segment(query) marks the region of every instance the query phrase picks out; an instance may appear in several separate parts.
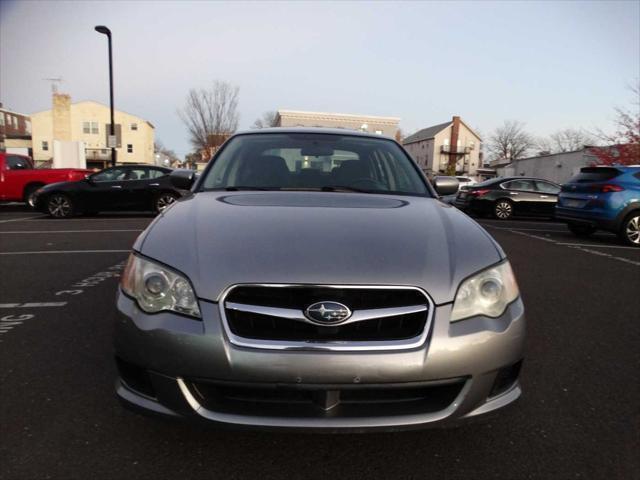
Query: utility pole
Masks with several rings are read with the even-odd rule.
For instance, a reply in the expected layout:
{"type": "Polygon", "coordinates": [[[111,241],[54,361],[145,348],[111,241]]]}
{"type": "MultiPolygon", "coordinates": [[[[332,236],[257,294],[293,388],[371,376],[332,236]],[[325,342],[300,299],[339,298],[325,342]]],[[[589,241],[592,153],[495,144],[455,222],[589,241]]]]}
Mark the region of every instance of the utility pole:
{"type": "Polygon", "coordinates": [[[115,136],[114,109],[114,100],[113,77],[112,45],[112,35],[110,29],[105,26],[100,25],[95,27],[96,31],[107,36],[108,40],[109,73],[110,101],[110,128],[109,143],[111,147],[111,162],[113,167],[116,167],[117,155],[116,146],[117,144],[115,136]]]}

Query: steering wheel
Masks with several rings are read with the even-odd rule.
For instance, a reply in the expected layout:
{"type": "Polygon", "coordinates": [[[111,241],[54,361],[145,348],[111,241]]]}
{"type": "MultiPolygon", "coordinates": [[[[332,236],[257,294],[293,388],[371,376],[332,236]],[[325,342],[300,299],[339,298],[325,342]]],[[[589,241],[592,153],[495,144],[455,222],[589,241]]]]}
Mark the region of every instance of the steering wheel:
{"type": "Polygon", "coordinates": [[[366,190],[387,190],[387,187],[383,183],[368,177],[362,177],[352,180],[354,181],[349,182],[349,186],[366,190]]]}

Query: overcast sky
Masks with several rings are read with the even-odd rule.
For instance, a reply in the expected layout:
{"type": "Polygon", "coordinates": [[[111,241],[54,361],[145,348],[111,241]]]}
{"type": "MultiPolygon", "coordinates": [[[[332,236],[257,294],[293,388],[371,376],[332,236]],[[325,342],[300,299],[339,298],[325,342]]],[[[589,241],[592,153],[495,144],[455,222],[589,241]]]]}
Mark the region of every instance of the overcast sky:
{"type": "Polygon", "coordinates": [[[608,128],[613,117],[613,107],[629,105],[631,96],[626,87],[640,77],[640,1],[568,2],[358,2],[103,2],[5,1],[0,2],[0,101],[13,110],[26,114],[50,108],[50,86],[43,78],[62,76],[61,90],[77,101],[90,99],[108,104],[108,84],[106,38],[93,30],[94,25],[105,24],[114,32],[115,108],[143,117],[156,125],[156,136],[182,156],[191,150],[185,129],[176,112],[190,87],[205,87],[215,78],[240,86],[240,126],[247,129],[264,110],[288,109],[399,116],[405,133],[443,122],[456,113],[486,136],[505,119],[521,119],[533,135],[544,135],[564,127],[608,128]]]}

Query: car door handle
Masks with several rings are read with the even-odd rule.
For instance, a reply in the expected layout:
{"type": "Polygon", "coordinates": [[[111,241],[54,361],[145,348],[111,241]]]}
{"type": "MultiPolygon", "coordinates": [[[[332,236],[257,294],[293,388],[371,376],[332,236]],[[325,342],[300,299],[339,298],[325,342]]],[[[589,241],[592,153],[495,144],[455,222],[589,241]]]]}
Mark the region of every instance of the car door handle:
{"type": "Polygon", "coordinates": [[[117,186],[111,186],[111,188],[118,189],[122,189],[122,186],[115,185],[117,186]]]}
{"type": "Polygon", "coordinates": [[[546,195],[540,195],[540,198],[544,198],[542,199],[547,198],[549,197],[546,195]]]}
{"type": "Polygon", "coordinates": [[[518,193],[516,192],[510,192],[510,195],[518,195],[518,193]]]}
{"type": "Polygon", "coordinates": [[[152,183],[150,184],[148,185],[150,186],[159,186],[159,183],[152,183]]]}

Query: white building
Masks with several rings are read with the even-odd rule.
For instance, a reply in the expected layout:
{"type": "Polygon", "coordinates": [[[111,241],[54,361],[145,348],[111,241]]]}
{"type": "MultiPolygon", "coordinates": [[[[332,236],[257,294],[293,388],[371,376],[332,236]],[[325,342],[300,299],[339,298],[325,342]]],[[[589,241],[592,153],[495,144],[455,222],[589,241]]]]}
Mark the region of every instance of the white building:
{"type": "Polygon", "coordinates": [[[483,167],[480,149],[482,138],[464,123],[459,116],[454,116],[450,121],[423,129],[407,137],[402,142],[405,148],[423,171],[430,176],[446,173],[450,160],[455,162],[457,175],[466,175],[474,177],[478,175],[478,169],[483,167]]]}

